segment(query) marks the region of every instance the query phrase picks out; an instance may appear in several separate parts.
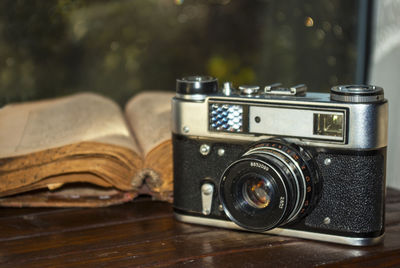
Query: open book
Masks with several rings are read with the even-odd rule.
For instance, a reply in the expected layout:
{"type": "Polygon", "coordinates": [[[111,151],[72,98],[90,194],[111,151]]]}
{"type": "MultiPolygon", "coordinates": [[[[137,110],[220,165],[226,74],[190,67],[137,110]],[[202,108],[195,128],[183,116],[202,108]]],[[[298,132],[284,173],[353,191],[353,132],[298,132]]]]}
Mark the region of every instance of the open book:
{"type": "Polygon", "coordinates": [[[172,197],[172,149],[170,129],[170,103],[173,93],[141,93],[133,98],[125,106],[125,116],[118,105],[108,98],[92,93],[85,93],[49,100],[8,105],[0,109],[0,206],[104,206],[129,201],[141,193],[149,194],[158,199],[170,201],[172,197]]]}

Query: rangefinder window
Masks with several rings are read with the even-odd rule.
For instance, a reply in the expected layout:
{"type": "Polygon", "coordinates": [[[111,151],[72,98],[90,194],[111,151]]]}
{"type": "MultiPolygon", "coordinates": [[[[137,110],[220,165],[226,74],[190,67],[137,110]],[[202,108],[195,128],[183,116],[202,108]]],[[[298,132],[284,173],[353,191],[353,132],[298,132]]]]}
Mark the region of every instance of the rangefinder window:
{"type": "Polygon", "coordinates": [[[235,104],[215,103],[211,103],[209,107],[209,116],[210,120],[209,125],[209,129],[212,131],[235,132],[243,132],[243,106],[235,104]]]}
{"type": "Polygon", "coordinates": [[[343,138],[344,129],[343,124],[344,123],[342,114],[328,114],[314,113],[314,134],[316,135],[327,136],[342,137],[343,138]]]}

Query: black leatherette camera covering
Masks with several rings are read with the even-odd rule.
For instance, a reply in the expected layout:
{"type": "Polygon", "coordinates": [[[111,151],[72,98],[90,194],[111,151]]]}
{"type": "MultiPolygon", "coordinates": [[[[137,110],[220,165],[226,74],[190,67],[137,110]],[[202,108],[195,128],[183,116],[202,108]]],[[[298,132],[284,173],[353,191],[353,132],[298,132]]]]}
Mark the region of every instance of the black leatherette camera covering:
{"type": "MultiPolygon", "coordinates": [[[[334,234],[345,234],[357,236],[361,234],[368,234],[375,236],[383,232],[384,222],[384,205],[385,149],[367,152],[347,151],[331,151],[317,153],[314,159],[317,165],[322,183],[322,188],[319,201],[313,211],[304,218],[283,228],[287,228],[334,234]],[[324,162],[326,158],[331,159],[331,163],[326,166],[324,162]],[[323,221],[328,217],[329,223],[323,221]]],[[[233,143],[199,139],[176,135],[173,135],[174,161],[174,208],[177,212],[197,216],[227,220],[225,213],[218,208],[220,204],[218,197],[218,187],[221,175],[228,165],[239,158],[249,147],[250,143],[233,143]],[[202,215],[201,186],[205,181],[212,182],[215,186],[211,215],[206,216],[202,215]],[[207,144],[211,146],[211,152],[205,156],[199,153],[200,144],[207,144]],[[223,157],[217,154],[218,149],[225,149],[223,157]]]]}

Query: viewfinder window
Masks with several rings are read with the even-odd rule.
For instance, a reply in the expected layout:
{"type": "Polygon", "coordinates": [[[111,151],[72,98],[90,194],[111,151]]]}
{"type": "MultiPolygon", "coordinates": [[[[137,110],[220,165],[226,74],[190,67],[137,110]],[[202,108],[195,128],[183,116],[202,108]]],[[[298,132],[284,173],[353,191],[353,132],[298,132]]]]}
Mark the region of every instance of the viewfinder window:
{"type": "Polygon", "coordinates": [[[314,113],[314,135],[328,136],[343,137],[343,114],[339,114],[335,113],[336,114],[322,113],[314,113]]]}

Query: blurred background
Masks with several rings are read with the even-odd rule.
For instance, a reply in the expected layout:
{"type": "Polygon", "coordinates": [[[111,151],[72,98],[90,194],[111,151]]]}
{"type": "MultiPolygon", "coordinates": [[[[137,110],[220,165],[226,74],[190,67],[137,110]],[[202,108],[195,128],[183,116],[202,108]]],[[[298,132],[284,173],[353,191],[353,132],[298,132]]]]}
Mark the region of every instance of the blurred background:
{"type": "Polygon", "coordinates": [[[279,82],[289,85],[306,83],[311,91],[329,91],[330,87],[337,84],[368,83],[383,86],[390,103],[388,161],[388,185],[400,187],[399,173],[400,144],[397,139],[400,135],[399,108],[400,94],[397,88],[400,81],[400,0],[306,0],[302,1],[292,0],[148,0],[144,1],[126,0],[49,0],[43,1],[21,0],[2,0],[0,4],[0,107],[11,102],[18,102],[66,95],[81,91],[92,91],[111,97],[122,106],[135,94],[144,90],[174,90],[176,78],[187,75],[204,74],[218,77],[220,82],[232,81],[234,85],[247,84],[264,85],[279,82]]]}
{"type": "Polygon", "coordinates": [[[218,77],[221,82],[228,80],[237,85],[247,83],[264,85],[279,82],[289,85],[306,82],[310,89],[315,91],[328,90],[332,85],[354,83],[356,74],[359,7],[358,1],[332,0],[283,1],[273,0],[151,0],[145,1],[123,0],[108,1],[102,0],[50,0],[44,1],[16,0],[2,0],[0,6],[0,104],[64,95],[79,91],[95,91],[111,97],[122,105],[134,94],[142,90],[174,90],[176,77],[194,74],[207,74],[218,77]]]}

